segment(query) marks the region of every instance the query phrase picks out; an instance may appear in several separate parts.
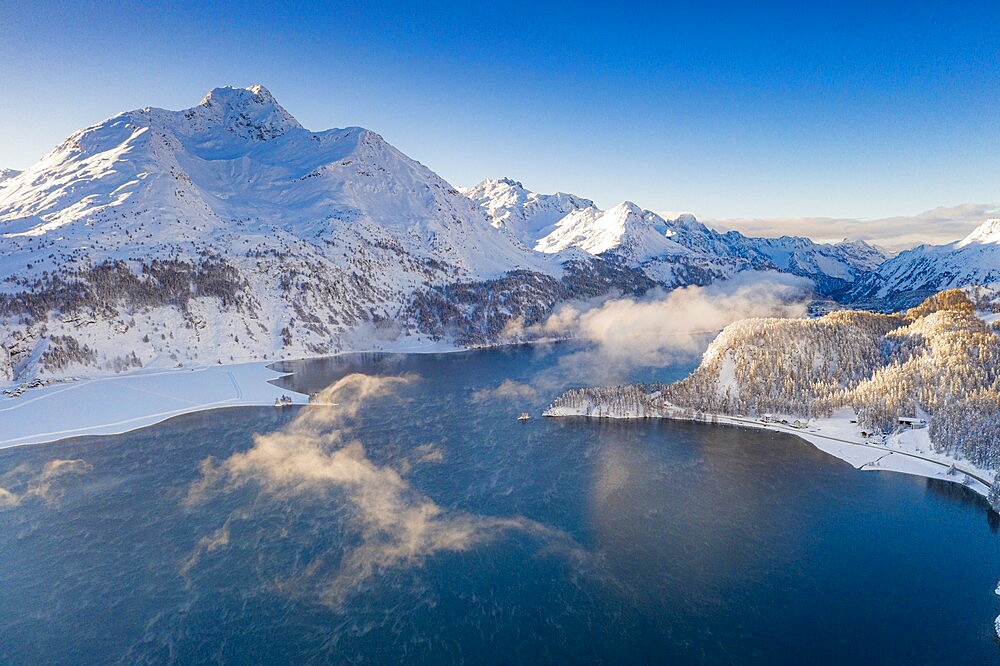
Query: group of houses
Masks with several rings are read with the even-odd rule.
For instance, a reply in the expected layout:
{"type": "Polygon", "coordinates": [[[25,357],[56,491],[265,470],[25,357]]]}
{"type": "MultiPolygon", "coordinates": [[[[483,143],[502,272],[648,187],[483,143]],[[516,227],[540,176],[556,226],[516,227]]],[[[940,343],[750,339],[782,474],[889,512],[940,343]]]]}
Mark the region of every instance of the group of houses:
{"type": "MultiPolygon", "coordinates": [[[[899,416],[897,420],[897,432],[912,429],[921,429],[929,427],[926,419],[915,417],[899,416]]],[[[875,433],[863,430],[861,430],[861,437],[866,439],[873,436],[875,433]]],[[[857,419],[851,419],[852,425],[857,423],[857,419]]]]}
{"type": "MultiPolygon", "coordinates": [[[[764,424],[778,424],[800,429],[805,429],[808,425],[808,421],[797,419],[790,421],[786,418],[767,413],[762,415],[757,419],[764,424]]],[[[921,429],[929,427],[926,419],[916,417],[902,416],[898,416],[898,428],[900,431],[910,429],[921,429]]],[[[864,430],[861,433],[861,437],[866,439],[876,434],[864,430]]],[[[852,419],[850,423],[854,424],[858,423],[857,419],[852,419]]]]}
{"type": "Polygon", "coordinates": [[[779,424],[801,429],[807,428],[809,422],[797,419],[790,421],[786,418],[779,417],[768,413],[759,417],[759,422],[770,424],[779,424]]]}

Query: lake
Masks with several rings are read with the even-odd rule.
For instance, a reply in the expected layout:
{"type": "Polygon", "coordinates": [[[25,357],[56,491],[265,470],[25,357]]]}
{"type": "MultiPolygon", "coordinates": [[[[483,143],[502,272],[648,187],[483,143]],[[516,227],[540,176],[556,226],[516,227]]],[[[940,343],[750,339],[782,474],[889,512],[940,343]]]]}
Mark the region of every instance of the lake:
{"type": "MultiPolygon", "coordinates": [[[[312,393],[341,380],[330,407],[237,408],[192,414],[123,435],[79,438],[0,453],[0,552],[0,663],[320,662],[905,663],[996,663],[1000,656],[992,619],[1000,612],[998,519],[980,498],[960,486],[889,473],[861,472],[783,433],[693,423],[539,418],[540,411],[564,388],[589,383],[593,369],[574,347],[559,345],[432,355],[361,355],[288,363],[286,385],[312,393]]],[[[631,370],[630,380],[675,380],[691,369],[691,362],[670,368],[631,370]]]]}

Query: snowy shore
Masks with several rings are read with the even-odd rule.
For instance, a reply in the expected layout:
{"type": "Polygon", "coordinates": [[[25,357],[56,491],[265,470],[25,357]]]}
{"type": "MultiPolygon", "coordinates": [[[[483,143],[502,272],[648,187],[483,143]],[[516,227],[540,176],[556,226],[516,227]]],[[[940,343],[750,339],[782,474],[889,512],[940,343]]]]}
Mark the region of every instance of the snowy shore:
{"type": "MultiPolygon", "coordinates": [[[[292,404],[307,404],[308,396],[275,386],[271,381],[287,374],[270,368],[281,360],[165,369],[148,368],[127,373],[75,379],[50,380],[42,386],[32,386],[15,397],[0,396],[0,449],[24,445],[46,443],[74,436],[119,434],[152,425],[182,414],[227,407],[254,406],[274,406],[276,398],[286,395],[292,399],[292,404]]],[[[448,353],[468,350],[450,343],[408,338],[365,349],[348,351],[335,355],[374,353],[448,353]]],[[[18,389],[22,383],[0,384],[0,389],[18,389]]]]}
{"type": "Polygon", "coordinates": [[[268,368],[266,362],[138,372],[69,382],[60,382],[29,390],[19,397],[0,399],[0,448],[42,443],[75,436],[117,434],[148,426],[182,414],[211,409],[242,406],[273,406],[276,398],[287,394],[295,404],[306,404],[308,396],[281,389],[269,382],[283,374],[268,368]]]}
{"type": "MultiPolygon", "coordinates": [[[[857,469],[865,471],[888,471],[964,484],[986,498],[995,472],[978,468],[967,461],[953,459],[932,450],[928,428],[910,429],[880,438],[864,438],[858,425],[852,422],[854,415],[852,410],[840,410],[830,418],[811,419],[804,428],[747,417],[712,414],[691,415],[678,408],[667,406],[650,414],[617,413],[595,408],[557,407],[546,410],[543,415],[553,417],[579,416],[593,418],[660,418],[764,429],[795,435],[824,452],[845,461],[857,469]]],[[[794,418],[788,418],[789,423],[794,423],[794,418]]]]}
{"type": "MultiPolygon", "coordinates": [[[[15,398],[0,396],[0,449],[24,445],[46,443],[74,436],[119,434],[152,425],[178,415],[226,407],[253,406],[272,406],[281,395],[288,395],[294,404],[308,404],[308,396],[275,386],[271,381],[287,374],[270,368],[283,360],[164,369],[146,369],[128,373],[73,380],[59,379],[42,386],[31,387],[15,398]]],[[[446,342],[408,338],[362,349],[348,351],[333,355],[383,353],[430,354],[463,352],[471,349],[446,342]]],[[[0,389],[15,389],[22,385],[17,382],[0,385],[0,389]]],[[[307,359],[283,359],[289,361],[307,359]]]]}

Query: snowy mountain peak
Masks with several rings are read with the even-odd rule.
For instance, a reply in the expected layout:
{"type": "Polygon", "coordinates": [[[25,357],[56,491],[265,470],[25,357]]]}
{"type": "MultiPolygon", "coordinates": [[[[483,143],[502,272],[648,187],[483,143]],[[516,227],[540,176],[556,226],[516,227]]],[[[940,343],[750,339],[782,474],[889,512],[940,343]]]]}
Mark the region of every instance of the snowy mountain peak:
{"type": "Polygon", "coordinates": [[[560,192],[550,195],[540,194],[527,190],[521,182],[508,178],[486,179],[474,186],[462,191],[466,196],[479,206],[494,227],[509,230],[525,247],[532,248],[538,239],[552,232],[557,222],[573,212],[588,209],[597,210],[591,200],[560,192]]]}
{"type": "Polygon", "coordinates": [[[210,108],[218,105],[230,109],[242,109],[254,107],[270,107],[279,109],[285,114],[290,116],[277,102],[268,89],[258,83],[244,88],[229,86],[217,87],[208,92],[197,106],[210,108]]]}
{"type": "Polygon", "coordinates": [[[723,234],[706,226],[690,213],[658,213],[643,209],[632,201],[625,201],[606,211],[600,210],[588,200],[572,197],[577,204],[568,208],[559,204],[558,198],[572,195],[539,195],[523,190],[518,182],[507,179],[485,181],[465,192],[493,221],[494,226],[512,229],[525,246],[549,254],[575,248],[596,255],[612,253],[619,259],[638,264],[651,276],[666,283],[682,280],[703,280],[730,275],[744,269],[783,271],[806,277],[814,281],[823,293],[832,293],[845,287],[864,272],[873,270],[887,258],[882,251],[862,241],[841,243],[833,245],[815,243],[806,238],[788,236],[781,238],[749,238],[734,230],[723,234]]]}
{"type": "Polygon", "coordinates": [[[641,261],[657,255],[675,255],[684,249],[665,236],[666,222],[654,213],[642,209],[631,201],[625,201],[606,211],[601,211],[595,207],[574,211],[558,222],[551,233],[540,239],[535,246],[536,250],[550,253],[562,251],[570,247],[578,247],[591,254],[598,255],[611,252],[628,261],[641,261]]]}
{"type": "Polygon", "coordinates": [[[608,214],[611,214],[621,216],[634,216],[642,218],[643,214],[643,210],[638,205],[633,202],[627,200],[620,203],[608,211],[608,214]]]}
{"type": "Polygon", "coordinates": [[[834,245],[850,262],[854,266],[866,271],[873,271],[888,259],[887,253],[879,247],[860,239],[852,241],[846,238],[834,245]]]}
{"type": "Polygon", "coordinates": [[[504,212],[510,212],[512,204],[542,203],[548,206],[561,206],[565,212],[580,208],[590,207],[594,205],[591,200],[562,192],[557,192],[550,195],[537,193],[526,189],[522,182],[506,177],[494,179],[488,178],[473,186],[462,191],[473,201],[487,204],[495,210],[505,206],[504,212]]]}
{"type": "Polygon", "coordinates": [[[205,95],[196,107],[181,112],[187,120],[194,120],[200,116],[210,124],[222,126],[235,133],[250,138],[263,140],[280,136],[290,129],[302,127],[293,116],[280,106],[268,90],[259,83],[245,88],[227,87],[215,88],[205,95]]]}
{"type": "Polygon", "coordinates": [[[977,285],[986,285],[1000,282],[1000,219],[988,219],[961,241],[941,246],[923,245],[901,252],[878,267],[877,273],[857,284],[850,295],[855,302],[878,304],[882,306],[897,309],[914,305],[931,294],[942,290],[977,285]]]}
{"type": "Polygon", "coordinates": [[[0,185],[0,238],[23,239],[10,249],[21,256],[21,267],[42,265],[29,259],[31,237],[67,248],[100,244],[102,256],[91,250],[79,255],[93,261],[109,256],[148,256],[150,245],[167,254],[179,243],[226,247],[234,233],[246,231],[269,234],[281,232],[290,244],[304,238],[340,247],[359,238],[388,247],[467,276],[495,275],[520,266],[549,270],[557,262],[534,255],[488,225],[480,209],[432,171],[394,148],[377,133],[358,127],[311,132],[302,127],[262,86],[214,88],[194,107],[177,111],[148,108],[122,113],[74,134],[37,164],[0,185]]]}
{"type": "Polygon", "coordinates": [[[683,213],[673,220],[677,225],[687,226],[701,225],[694,214],[688,213],[683,213]]]}
{"type": "Polygon", "coordinates": [[[519,190],[526,191],[523,184],[519,181],[507,177],[503,177],[498,179],[486,179],[480,184],[483,185],[507,186],[519,190]]]}
{"type": "Polygon", "coordinates": [[[974,244],[1000,244],[1000,217],[987,220],[962,240],[958,242],[957,247],[959,248],[974,244]]]}
{"type": "Polygon", "coordinates": [[[199,103],[199,106],[211,106],[215,104],[247,104],[251,103],[260,104],[276,104],[275,99],[265,87],[259,84],[255,84],[244,88],[240,88],[232,86],[225,86],[217,87],[208,92],[199,103]]]}
{"type": "Polygon", "coordinates": [[[473,186],[462,190],[466,195],[475,200],[487,197],[492,200],[502,199],[524,203],[533,193],[526,190],[521,182],[505,177],[495,179],[488,178],[473,186]]]}

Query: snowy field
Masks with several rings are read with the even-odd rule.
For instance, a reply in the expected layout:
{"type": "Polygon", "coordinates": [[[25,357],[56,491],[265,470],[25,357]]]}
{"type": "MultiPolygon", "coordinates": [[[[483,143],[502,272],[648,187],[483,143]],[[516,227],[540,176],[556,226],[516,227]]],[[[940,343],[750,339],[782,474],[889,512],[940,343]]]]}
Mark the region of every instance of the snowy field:
{"type": "Polygon", "coordinates": [[[19,398],[0,398],[0,448],[39,443],[75,436],[116,434],[151,425],[181,414],[223,407],[273,405],[276,398],[287,394],[297,405],[307,402],[308,396],[280,389],[268,381],[280,376],[263,362],[143,372],[56,384],[28,390],[19,398]]]}

